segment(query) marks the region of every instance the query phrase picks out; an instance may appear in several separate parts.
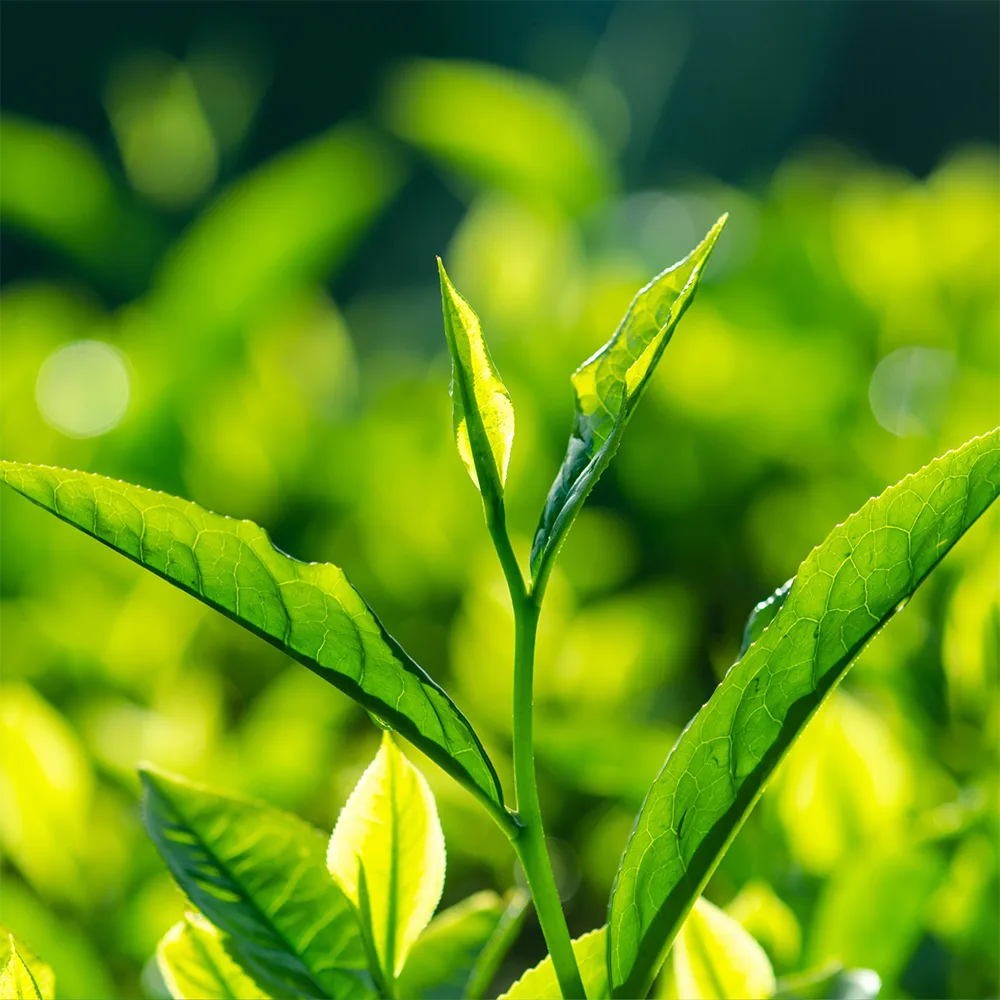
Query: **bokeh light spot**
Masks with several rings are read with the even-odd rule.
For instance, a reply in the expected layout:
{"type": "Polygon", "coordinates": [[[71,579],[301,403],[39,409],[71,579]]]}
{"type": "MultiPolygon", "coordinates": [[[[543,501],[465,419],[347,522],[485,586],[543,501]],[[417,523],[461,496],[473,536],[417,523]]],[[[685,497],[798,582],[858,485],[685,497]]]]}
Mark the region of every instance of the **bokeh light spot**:
{"type": "Polygon", "coordinates": [[[125,415],[130,397],[130,381],[126,358],[118,349],[108,343],[92,340],[80,340],[61,346],[50,354],[41,366],[36,384],[36,401],[40,412],[47,423],[68,436],[83,438],[103,434],[117,426],[125,415]]]}
{"type": "Polygon", "coordinates": [[[947,407],[951,383],[955,373],[955,356],[951,351],[916,347],[907,347],[896,350],[881,360],[874,371],[869,386],[869,400],[873,415],[882,427],[899,437],[927,434],[939,427],[947,407]]]}

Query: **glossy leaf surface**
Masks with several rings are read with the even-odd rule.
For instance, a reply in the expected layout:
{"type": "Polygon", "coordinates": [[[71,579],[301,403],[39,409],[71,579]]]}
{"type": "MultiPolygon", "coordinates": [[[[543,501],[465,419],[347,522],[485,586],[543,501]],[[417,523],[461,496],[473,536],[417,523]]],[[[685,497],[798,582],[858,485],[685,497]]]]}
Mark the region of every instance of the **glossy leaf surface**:
{"type": "Polygon", "coordinates": [[[496,369],[486,344],[478,317],[452,284],[439,258],[439,266],[445,333],[453,363],[452,386],[454,428],[459,453],[473,480],[487,501],[502,497],[514,433],[514,413],[509,394],[496,369]]]}
{"type": "Polygon", "coordinates": [[[433,796],[423,776],[400,751],[389,732],[385,732],[378,753],[361,778],[341,812],[327,848],[327,867],[346,895],[359,910],[387,981],[395,979],[401,972],[412,947],[433,916],[443,891],[446,859],[444,839],[433,796]],[[362,876],[367,899],[362,901],[362,876]]]}
{"type": "MultiPolygon", "coordinates": [[[[606,961],[606,927],[601,927],[576,938],[572,943],[584,988],[588,998],[601,998],[609,996],[606,961]]],[[[551,957],[547,956],[542,962],[526,971],[498,1000],[561,1000],[562,996],[551,957]]]]}
{"type": "Polygon", "coordinates": [[[140,772],[144,788],[143,817],[147,829],[174,877],[194,905],[229,938],[234,957],[251,972],[258,983],[276,996],[349,998],[373,996],[360,934],[352,905],[330,877],[324,863],[325,838],[319,831],[293,816],[261,804],[228,797],[147,768],[140,772]]]}
{"type": "Polygon", "coordinates": [[[763,949],[739,923],[703,898],[699,898],[679,931],[672,949],[673,965],[678,994],[686,1000],[765,1000],[774,993],[775,979],[771,964],[763,949]]]}
{"type": "Polygon", "coordinates": [[[499,779],[471,726],[446,693],[401,649],[348,581],[342,569],[327,563],[302,563],[275,549],[266,532],[254,523],[221,516],[190,502],[97,475],[3,461],[0,465],[0,478],[23,495],[213,607],[304,664],[392,726],[481,799],[506,824],[499,779]]]}
{"type": "Polygon", "coordinates": [[[778,763],[869,638],[886,622],[995,498],[1000,488],[1000,432],[993,431],[938,459],[870,501],[838,527],[803,562],[782,608],[685,730],[654,783],[638,817],[613,889],[610,913],[609,964],[614,996],[645,996],[675,934],[778,763]]]}
{"type": "Polygon", "coordinates": [[[781,609],[794,581],[793,577],[780,587],[771,595],[757,604],[749,616],[744,631],[739,656],[743,656],[752,643],[756,641],[781,609]]]}
{"type": "MultiPolygon", "coordinates": [[[[11,967],[11,961],[16,953],[19,962],[28,972],[42,1000],[52,1000],[56,990],[56,979],[51,967],[40,959],[26,944],[0,924],[0,969],[12,968],[12,976],[21,975],[23,982],[23,973],[18,972],[19,968],[16,962],[11,967]]],[[[6,996],[1,989],[0,996],[6,996]]]]}
{"type": "Polygon", "coordinates": [[[157,946],[156,958],[160,972],[171,996],[176,1000],[198,1000],[209,997],[225,1000],[267,1000],[267,996],[250,976],[235,962],[227,951],[218,929],[198,914],[189,913],[168,932],[157,946]]]}
{"type": "MultiPolygon", "coordinates": [[[[487,988],[505,951],[488,947],[512,920],[520,927],[528,896],[518,889],[512,899],[506,899],[491,891],[480,891],[436,916],[415,943],[397,984],[398,995],[416,1000],[457,1000],[481,995],[477,985],[484,980],[487,988]]],[[[513,940],[513,934],[508,933],[503,936],[508,946],[513,940]]]]}
{"type": "Polygon", "coordinates": [[[533,543],[530,560],[533,579],[542,578],[583,503],[618,448],[622,434],[676,326],[694,296],[698,282],[726,221],[723,215],[696,249],[680,262],[667,269],[637,293],[613,337],[571,376],[576,398],[576,409],[567,453],[547,497],[533,543]]]}

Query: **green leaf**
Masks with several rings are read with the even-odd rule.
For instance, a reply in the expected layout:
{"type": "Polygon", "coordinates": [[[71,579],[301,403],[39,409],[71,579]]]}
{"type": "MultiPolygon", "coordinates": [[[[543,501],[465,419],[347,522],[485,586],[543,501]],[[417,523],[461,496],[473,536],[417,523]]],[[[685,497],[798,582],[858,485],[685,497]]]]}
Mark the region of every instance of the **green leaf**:
{"type": "Polygon", "coordinates": [[[393,982],[402,971],[409,952],[432,917],[443,891],[446,861],[444,840],[433,795],[421,773],[401,754],[390,733],[385,732],[377,755],[365,771],[341,812],[329,843],[326,865],[348,898],[358,907],[375,950],[386,981],[393,982]],[[362,880],[367,899],[362,902],[362,880]]]}
{"type": "Polygon", "coordinates": [[[19,961],[28,971],[42,1000],[53,1000],[55,989],[55,978],[52,968],[40,959],[16,936],[0,924],[0,968],[6,969],[16,951],[19,961]]]}
{"type": "Polygon", "coordinates": [[[496,505],[502,497],[514,433],[514,413],[509,394],[496,369],[484,339],[479,319],[467,302],[453,286],[438,257],[445,331],[453,363],[452,387],[454,428],[459,453],[473,480],[483,495],[484,502],[496,505]]]}
{"type": "Polygon", "coordinates": [[[840,962],[835,961],[802,973],[779,979],[774,996],[776,1000],[876,1000],[881,990],[881,979],[877,973],[869,969],[845,969],[840,962]]]}
{"type": "MultiPolygon", "coordinates": [[[[574,940],[572,944],[586,995],[592,1000],[609,996],[606,960],[606,926],[591,931],[574,940]]],[[[542,962],[525,972],[498,1000],[561,1000],[562,996],[551,957],[547,956],[542,962]]]]}
{"type": "Polygon", "coordinates": [[[197,1000],[208,997],[224,1000],[268,1000],[268,996],[231,956],[218,929],[198,913],[189,913],[164,936],[158,945],[156,959],[166,987],[174,1000],[197,1000]]]}
{"type": "Polygon", "coordinates": [[[347,998],[374,996],[358,926],[351,904],[330,877],[324,863],[325,838],[319,831],[293,816],[263,805],[222,795],[146,767],[140,771],[144,789],[143,818],[148,831],[178,883],[194,905],[227,936],[234,958],[251,973],[258,983],[276,996],[347,998]]]}
{"type": "Polygon", "coordinates": [[[672,951],[674,974],[679,996],[689,1000],[765,1000],[774,993],[775,979],[771,964],[762,948],[739,923],[703,898],[699,898],[678,933],[672,951]]]}
{"type": "Polygon", "coordinates": [[[775,768],[867,641],[899,608],[1000,491],[1000,431],[993,431],[938,459],[870,501],[838,527],[803,561],[781,611],[728,674],[682,735],[649,792],[630,839],[613,890],[610,909],[609,964],[614,996],[644,997],[675,934],[775,768]]]}
{"type": "Polygon", "coordinates": [[[534,538],[530,562],[535,583],[544,580],[563,539],[589,493],[614,456],[624,430],[676,326],[694,296],[698,283],[727,218],[723,215],[697,248],[638,292],[613,337],[571,376],[576,398],[576,410],[567,453],[550,490],[534,538]]]}
{"type": "Polygon", "coordinates": [[[398,995],[413,1000],[474,1000],[485,993],[506,950],[512,943],[523,921],[528,897],[522,890],[515,890],[505,899],[491,891],[479,892],[436,916],[416,941],[397,983],[398,995]]]}
{"type": "Polygon", "coordinates": [[[9,945],[10,955],[0,974],[0,1000],[42,1000],[39,988],[31,972],[18,954],[13,936],[9,934],[9,945]]]}
{"type": "Polygon", "coordinates": [[[382,117],[393,131],[451,169],[486,186],[553,202],[571,212],[581,212],[601,198],[613,184],[612,171],[602,145],[591,126],[561,91],[537,79],[496,67],[459,61],[413,60],[403,65],[388,82],[382,107],[382,117]]]}
{"type": "Polygon", "coordinates": [[[742,639],[739,657],[743,656],[752,643],[756,641],[781,609],[794,581],[793,577],[780,587],[772,594],[754,607],[747,620],[742,639]]]}
{"type": "Polygon", "coordinates": [[[302,563],[275,549],[266,532],[255,524],[217,515],[190,502],[100,476],[46,467],[0,461],[0,478],[18,492],[211,606],[293,657],[387,722],[479,798],[505,828],[510,826],[498,777],[473,728],[444,691],[397,644],[338,567],[327,563],[302,563]]]}

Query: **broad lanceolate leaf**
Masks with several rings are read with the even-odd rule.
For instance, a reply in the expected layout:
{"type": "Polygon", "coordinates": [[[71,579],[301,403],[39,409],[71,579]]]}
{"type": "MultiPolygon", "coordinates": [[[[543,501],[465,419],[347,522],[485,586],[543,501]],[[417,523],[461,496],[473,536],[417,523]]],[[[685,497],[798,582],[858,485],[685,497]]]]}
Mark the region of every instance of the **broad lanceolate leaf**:
{"type": "Polygon", "coordinates": [[[376,757],[361,778],[341,812],[329,843],[327,858],[328,869],[360,913],[369,937],[373,943],[386,981],[394,981],[402,971],[411,948],[433,916],[443,890],[445,874],[445,846],[434,798],[423,776],[401,753],[389,732],[385,732],[376,757]],[[368,897],[362,901],[362,880],[368,897]]]}
{"type": "Polygon", "coordinates": [[[160,972],[171,996],[176,1000],[201,1000],[208,997],[220,1000],[268,1000],[268,996],[246,972],[229,954],[219,931],[199,914],[190,913],[168,932],[158,945],[156,956],[160,972]]]}
{"type": "Polygon", "coordinates": [[[8,935],[8,942],[10,954],[0,973],[0,1000],[42,1000],[40,989],[29,969],[18,953],[15,941],[12,935],[8,935]]]}
{"type": "Polygon", "coordinates": [[[610,909],[609,968],[615,997],[644,997],[675,934],[778,763],[869,638],[893,614],[1000,492],[1000,431],[993,431],[938,459],[870,501],[838,527],[802,562],[786,601],[765,631],[728,674],[682,735],[647,796],[630,839],[613,890],[610,909]]]}
{"type": "Polygon", "coordinates": [[[249,521],[239,521],[212,513],[191,502],[96,475],[2,461],[0,478],[15,490],[238,622],[314,671],[392,726],[477,796],[503,825],[510,824],[497,775],[472,727],[448,696],[395,642],[338,567],[328,563],[302,563],[275,549],[264,530],[249,521]]]}
{"type": "Polygon", "coordinates": [[[683,313],[693,299],[700,278],[727,218],[723,215],[696,249],[680,262],[669,268],[638,292],[613,337],[571,376],[576,396],[576,410],[567,453],[549,493],[536,531],[531,554],[531,569],[534,580],[543,578],[563,539],[585,499],[615,453],[623,431],[683,313]]]}
{"type": "Polygon", "coordinates": [[[523,922],[528,896],[523,890],[516,890],[505,899],[491,891],[479,892],[435,917],[416,941],[397,983],[398,996],[414,1000],[475,1000],[485,994],[499,965],[523,922]]]}
{"type": "Polygon", "coordinates": [[[672,948],[673,966],[678,996],[688,1000],[767,1000],[775,991],[775,979],[771,964],[764,950],[739,923],[703,898],[699,898],[678,933],[672,948]]]}
{"type": "MultiPolygon", "coordinates": [[[[606,927],[601,927],[583,935],[572,943],[585,992],[588,998],[604,998],[609,996],[606,960],[606,927]]],[[[498,1000],[561,1000],[562,996],[551,957],[547,956],[542,962],[526,971],[498,1000]]]]}
{"type": "Polygon", "coordinates": [[[41,960],[20,940],[5,927],[0,924],[0,969],[6,969],[15,951],[22,964],[26,967],[37,988],[42,1000],[53,1000],[55,989],[55,979],[53,971],[50,966],[41,960]]]}
{"type": "Polygon", "coordinates": [[[439,258],[439,265],[445,332],[453,363],[452,387],[454,427],[459,453],[473,480],[479,488],[487,504],[498,503],[502,495],[514,433],[514,414],[510,397],[495,367],[484,339],[478,317],[450,281],[439,258]]]}
{"type": "Polygon", "coordinates": [[[225,934],[233,955],[269,993],[281,997],[365,998],[374,996],[359,928],[352,906],[327,872],[324,862],[325,837],[300,819],[264,805],[221,795],[151,769],[140,771],[144,789],[143,816],[146,828],[174,876],[193,904],[225,934]]]}

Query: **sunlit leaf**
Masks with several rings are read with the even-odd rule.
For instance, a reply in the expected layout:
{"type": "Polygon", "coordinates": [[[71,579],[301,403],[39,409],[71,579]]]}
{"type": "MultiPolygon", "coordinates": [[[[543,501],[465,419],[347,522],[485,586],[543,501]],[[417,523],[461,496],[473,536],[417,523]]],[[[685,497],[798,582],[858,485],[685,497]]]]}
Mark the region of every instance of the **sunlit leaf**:
{"type": "Polygon", "coordinates": [[[398,977],[416,940],[428,924],[440,900],[445,878],[445,846],[434,798],[423,776],[398,749],[391,734],[385,731],[378,754],[363,775],[342,810],[329,843],[326,865],[347,896],[362,912],[387,982],[398,977]],[[360,885],[362,869],[367,896],[366,905],[361,906],[360,885]]]}
{"type": "MultiPolygon", "coordinates": [[[[589,932],[576,939],[572,943],[585,992],[590,999],[608,997],[606,926],[589,932]]],[[[527,971],[504,993],[500,996],[499,1000],[561,1000],[562,996],[551,957],[547,956],[542,962],[527,971]]]]}
{"type": "Polygon", "coordinates": [[[494,365],[484,338],[479,319],[466,301],[452,285],[439,258],[439,266],[445,331],[453,363],[452,386],[454,428],[459,454],[487,504],[495,505],[501,501],[514,433],[514,413],[509,394],[494,365]]]}
{"type": "Polygon", "coordinates": [[[777,964],[787,967],[797,962],[801,954],[802,934],[799,922],[793,910],[779,898],[769,884],[760,880],[754,880],[743,886],[739,893],[725,908],[726,914],[735,920],[763,946],[777,964]]]}
{"type": "Polygon", "coordinates": [[[197,913],[189,913],[168,932],[158,945],[156,956],[159,968],[170,995],[175,1000],[198,1000],[209,997],[221,1000],[267,1000],[267,995],[230,955],[217,928],[197,913]]]}
{"type": "Polygon", "coordinates": [[[384,120],[398,135],[421,148],[450,169],[490,187],[497,187],[523,195],[543,196],[573,212],[587,208],[607,191],[612,182],[610,165],[591,126],[563,93],[542,81],[496,67],[456,61],[414,60],[401,67],[389,81],[383,107],[384,120]]]}
{"type": "Polygon", "coordinates": [[[346,998],[373,996],[359,929],[351,904],[330,877],[324,863],[325,838],[319,831],[293,816],[261,804],[224,796],[147,767],[140,772],[144,788],[143,811],[144,824],[175,878],[195,906],[228,937],[234,957],[251,972],[260,985],[277,996],[346,998]]]}
{"type": "Polygon", "coordinates": [[[576,408],[567,453],[547,497],[533,543],[530,563],[534,580],[544,580],[563,539],[589,493],[617,451],[624,428],[635,409],[676,326],[694,296],[698,283],[725,222],[723,215],[695,251],[667,270],[638,292],[613,337],[571,376],[576,398],[576,408]]]}
{"type": "Polygon", "coordinates": [[[881,979],[877,973],[869,969],[845,969],[840,962],[835,961],[816,968],[778,980],[774,1000],[876,1000],[881,991],[881,979]]]}
{"type": "Polygon", "coordinates": [[[757,640],[781,608],[794,582],[794,577],[785,583],[772,594],[757,604],[752,610],[746,623],[740,649],[739,656],[742,657],[751,644],[757,640]]]}
{"type": "Polygon", "coordinates": [[[869,638],[886,622],[1000,492],[1000,431],[993,431],[938,459],[865,504],[806,558],[778,615],[727,676],[678,741],[646,799],[625,852],[611,900],[609,960],[614,996],[644,996],[675,934],[778,763],[869,638]]]}
{"type": "Polygon", "coordinates": [[[332,564],[300,562],[275,549],[265,531],[253,523],[220,516],[181,499],[91,474],[6,462],[0,463],[0,478],[18,492],[218,610],[299,661],[391,725],[483,801],[502,823],[509,823],[498,778],[470,724],[447,695],[394,641],[340,569],[332,564]]]}
{"type": "Polygon", "coordinates": [[[4,971],[0,975],[0,1000],[16,999],[23,996],[45,1000],[53,1000],[55,989],[55,979],[51,967],[37,957],[27,946],[4,927],[0,926],[0,968],[4,971]],[[19,988],[24,992],[16,992],[19,988]]]}
{"type": "Polygon", "coordinates": [[[764,1000],[774,993],[775,979],[770,962],[762,948],[739,923],[703,898],[699,898],[678,933],[672,948],[674,972],[679,996],[687,1000],[764,1000]]]}
{"type": "Polygon", "coordinates": [[[491,948],[498,931],[506,931],[502,937],[508,947],[522,924],[528,896],[523,891],[517,890],[507,900],[491,891],[479,892],[437,915],[416,941],[397,983],[398,995],[416,1000],[455,1000],[483,995],[478,989],[480,981],[486,989],[504,955],[495,946],[491,948]],[[515,925],[511,934],[510,924],[515,925]]]}

